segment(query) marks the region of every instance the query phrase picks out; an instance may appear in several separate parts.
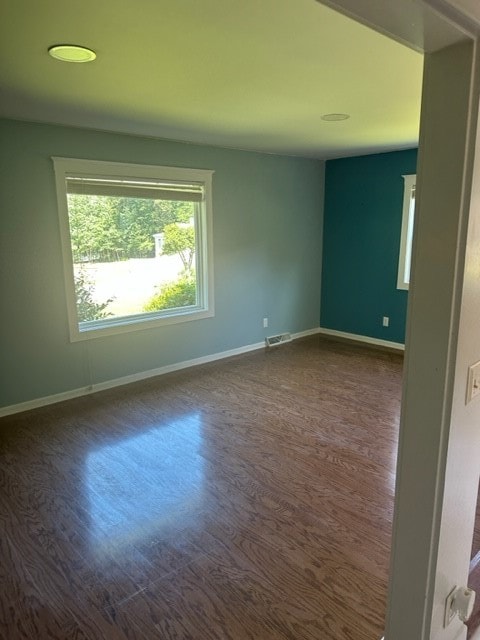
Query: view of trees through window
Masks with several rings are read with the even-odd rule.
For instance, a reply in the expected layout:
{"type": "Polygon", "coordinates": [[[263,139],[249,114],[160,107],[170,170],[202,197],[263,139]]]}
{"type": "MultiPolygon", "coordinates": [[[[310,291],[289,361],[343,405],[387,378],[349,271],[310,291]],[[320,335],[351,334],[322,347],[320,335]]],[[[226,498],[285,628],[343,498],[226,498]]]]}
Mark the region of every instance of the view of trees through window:
{"type": "Polygon", "coordinates": [[[68,209],[71,245],[73,257],[75,289],[79,322],[126,316],[195,305],[197,298],[195,270],[195,202],[136,197],[92,195],[68,193],[68,209]]]}

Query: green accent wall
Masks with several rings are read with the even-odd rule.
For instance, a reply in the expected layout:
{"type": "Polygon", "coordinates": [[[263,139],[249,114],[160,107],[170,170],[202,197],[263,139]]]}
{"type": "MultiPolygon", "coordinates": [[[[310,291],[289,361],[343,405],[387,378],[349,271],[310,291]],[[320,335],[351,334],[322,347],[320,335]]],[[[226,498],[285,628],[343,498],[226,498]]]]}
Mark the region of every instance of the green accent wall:
{"type": "Polygon", "coordinates": [[[408,291],[396,289],[402,217],[404,181],[402,175],[416,173],[417,149],[326,161],[325,174],[325,199],[321,307],[321,327],[401,343],[405,341],[405,325],[408,291]],[[390,327],[382,327],[382,316],[390,317],[390,327]]]}
{"type": "Polygon", "coordinates": [[[32,123],[0,120],[0,283],[2,310],[0,317],[0,351],[1,355],[0,408],[76,389],[262,341],[265,336],[285,331],[299,332],[319,326],[322,229],[324,163],[320,161],[208,147],[119,134],[32,123]],[[69,342],[61,250],[52,156],[213,169],[213,220],[215,317],[74,343],[69,342]],[[270,327],[263,330],[262,318],[269,317],[270,327]]]}

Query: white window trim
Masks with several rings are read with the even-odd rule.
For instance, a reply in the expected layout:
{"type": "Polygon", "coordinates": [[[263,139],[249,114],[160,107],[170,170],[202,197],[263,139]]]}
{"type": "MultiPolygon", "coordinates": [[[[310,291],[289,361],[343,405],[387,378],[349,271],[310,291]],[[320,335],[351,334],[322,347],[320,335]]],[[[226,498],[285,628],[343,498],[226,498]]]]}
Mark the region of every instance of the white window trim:
{"type": "Polygon", "coordinates": [[[54,166],[65,283],[69,331],[72,342],[184,322],[214,317],[213,274],[212,181],[213,171],[209,170],[88,160],[58,157],[52,157],[54,166]],[[93,177],[103,176],[108,177],[137,178],[193,182],[200,182],[204,184],[205,190],[204,215],[195,217],[195,229],[200,249],[197,256],[198,292],[199,303],[195,308],[176,309],[91,322],[88,327],[80,328],[78,320],[74,280],[73,261],[70,234],[66,182],[66,177],[72,173],[93,177]]]}
{"type": "Polygon", "coordinates": [[[408,290],[410,279],[407,281],[405,277],[405,269],[407,257],[410,256],[410,265],[411,263],[412,235],[413,233],[413,219],[410,213],[410,206],[412,189],[416,186],[416,174],[403,175],[404,181],[404,188],[400,248],[397,278],[397,289],[408,290]]]}

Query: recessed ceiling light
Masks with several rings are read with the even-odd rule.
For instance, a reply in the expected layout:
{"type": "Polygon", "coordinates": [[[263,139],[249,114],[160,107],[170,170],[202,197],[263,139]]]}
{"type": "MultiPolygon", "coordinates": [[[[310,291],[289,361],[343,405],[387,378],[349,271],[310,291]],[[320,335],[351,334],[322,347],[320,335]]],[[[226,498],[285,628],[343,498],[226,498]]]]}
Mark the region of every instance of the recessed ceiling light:
{"type": "Polygon", "coordinates": [[[350,118],[350,114],[340,113],[328,113],[330,114],[325,114],[321,116],[321,119],[325,121],[330,122],[346,120],[350,118]]]}
{"type": "Polygon", "coordinates": [[[62,61],[78,63],[89,62],[96,59],[96,53],[92,50],[82,46],[62,44],[63,45],[56,45],[52,46],[48,49],[48,53],[54,58],[62,61]]]}

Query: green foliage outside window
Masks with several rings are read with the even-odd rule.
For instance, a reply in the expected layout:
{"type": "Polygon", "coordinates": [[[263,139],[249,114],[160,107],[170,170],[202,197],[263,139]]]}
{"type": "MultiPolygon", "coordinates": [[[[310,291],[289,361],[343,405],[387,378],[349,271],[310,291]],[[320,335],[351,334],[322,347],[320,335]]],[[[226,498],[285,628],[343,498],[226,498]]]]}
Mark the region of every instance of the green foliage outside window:
{"type": "Polygon", "coordinates": [[[186,201],[152,200],[154,199],[68,194],[68,205],[73,261],[77,263],[86,262],[111,262],[136,258],[150,258],[155,256],[154,234],[163,232],[166,226],[175,223],[187,223],[193,215],[193,203],[186,201]]]}
{"type": "Polygon", "coordinates": [[[185,272],[191,271],[195,247],[195,234],[193,225],[181,225],[173,223],[165,226],[163,244],[162,250],[165,255],[172,255],[177,254],[180,256],[185,272]]]}
{"type": "MultiPolygon", "coordinates": [[[[193,266],[195,251],[195,228],[190,222],[195,214],[193,202],[107,196],[76,194],[68,194],[68,206],[71,241],[74,263],[81,264],[100,262],[116,262],[131,259],[155,258],[155,234],[163,233],[162,254],[166,256],[178,255],[182,261],[183,271],[176,280],[157,287],[157,292],[144,306],[143,311],[148,312],[196,305],[196,281],[193,266]]],[[[112,316],[106,309],[114,298],[98,303],[94,298],[95,286],[82,267],[75,277],[75,289],[79,322],[98,320],[112,316]]]]}
{"type": "Polygon", "coordinates": [[[79,322],[83,322],[102,319],[113,315],[105,311],[108,306],[114,299],[110,298],[104,302],[100,303],[96,303],[93,298],[94,285],[88,278],[83,269],[75,276],[75,288],[78,318],[79,322]]]}
{"type": "Polygon", "coordinates": [[[144,311],[148,312],[157,311],[173,308],[178,308],[196,305],[196,283],[194,275],[190,272],[185,272],[175,281],[161,286],[158,293],[154,295],[144,307],[144,311]]]}

